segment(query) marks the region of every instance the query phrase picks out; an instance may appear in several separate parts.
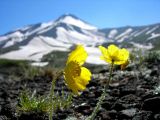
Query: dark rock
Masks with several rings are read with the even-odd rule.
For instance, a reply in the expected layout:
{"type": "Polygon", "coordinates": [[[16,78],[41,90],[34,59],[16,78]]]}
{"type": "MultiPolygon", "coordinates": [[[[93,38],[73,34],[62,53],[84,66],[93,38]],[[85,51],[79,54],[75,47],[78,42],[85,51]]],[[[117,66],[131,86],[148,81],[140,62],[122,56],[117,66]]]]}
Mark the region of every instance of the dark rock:
{"type": "Polygon", "coordinates": [[[133,117],[133,119],[131,120],[154,120],[152,114],[152,112],[150,111],[142,111],[138,113],[133,117]]]}
{"type": "Polygon", "coordinates": [[[112,105],[112,109],[114,109],[118,111],[124,110],[125,109],[136,108],[140,108],[141,106],[140,102],[140,98],[132,94],[128,94],[130,95],[127,95],[119,99],[112,105]]]}
{"type": "Polygon", "coordinates": [[[27,112],[29,113],[22,113],[19,118],[19,120],[48,120],[47,115],[43,113],[31,113],[27,112]]]}
{"type": "Polygon", "coordinates": [[[136,92],[135,88],[129,87],[122,87],[120,90],[120,95],[123,96],[130,94],[135,94],[136,92]]]}
{"type": "Polygon", "coordinates": [[[112,104],[110,102],[106,101],[104,102],[103,102],[101,106],[107,110],[109,110],[111,108],[112,104]]]}
{"type": "Polygon", "coordinates": [[[97,117],[98,115],[100,118],[98,119],[105,120],[111,120],[111,117],[109,116],[107,111],[103,109],[101,109],[98,113],[97,117]]]}
{"type": "Polygon", "coordinates": [[[112,96],[116,96],[116,97],[120,96],[120,90],[118,89],[113,89],[110,94],[112,96]]]}
{"type": "Polygon", "coordinates": [[[159,74],[158,70],[159,71],[157,68],[154,68],[150,74],[150,76],[155,76],[159,74]]]}
{"type": "Polygon", "coordinates": [[[154,98],[149,98],[145,100],[144,99],[144,103],[142,107],[145,111],[146,110],[150,111],[159,112],[160,110],[160,97],[152,97],[154,98]]]}
{"type": "Polygon", "coordinates": [[[5,115],[6,117],[11,119],[14,120],[16,119],[15,112],[15,111],[14,107],[8,104],[3,106],[2,107],[0,114],[1,115],[5,115]]]}
{"type": "Polygon", "coordinates": [[[111,117],[109,118],[116,119],[118,118],[118,114],[116,110],[110,110],[112,111],[108,111],[108,115],[111,117]]]}

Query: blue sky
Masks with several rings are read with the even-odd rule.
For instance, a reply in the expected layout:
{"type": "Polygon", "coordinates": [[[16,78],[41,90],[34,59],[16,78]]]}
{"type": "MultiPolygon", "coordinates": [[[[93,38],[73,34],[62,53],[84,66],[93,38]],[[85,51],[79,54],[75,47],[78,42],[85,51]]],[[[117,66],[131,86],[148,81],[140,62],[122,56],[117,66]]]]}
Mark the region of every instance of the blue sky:
{"type": "Polygon", "coordinates": [[[66,13],[70,13],[73,14],[89,23],[94,25],[100,28],[113,27],[117,27],[129,25],[136,26],[156,23],[160,23],[160,0],[0,0],[0,35],[10,31],[27,25],[41,22],[45,22],[56,19],[60,16],[66,13]]]}

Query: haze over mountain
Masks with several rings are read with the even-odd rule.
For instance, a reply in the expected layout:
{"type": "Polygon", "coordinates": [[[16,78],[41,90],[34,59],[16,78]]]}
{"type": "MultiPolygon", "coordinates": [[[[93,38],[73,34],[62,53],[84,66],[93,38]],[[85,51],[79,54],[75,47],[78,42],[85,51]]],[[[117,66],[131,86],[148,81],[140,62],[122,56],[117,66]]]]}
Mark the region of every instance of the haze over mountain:
{"type": "Polygon", "coordinates": [[[70,14],[60,16],[57,20],[44,23],[40,23],[26,26],[10,32],[0,36],[0,58],[15,59],[24,59],[31,60],[40,61],[43,56],[53,51],[70,51],[73,45],[79,44],[83,44],[85,47],[89,55],[87,62],[97,64],[104,64],[104,61],[99,60],[100,52],[96,46],[103,44],[114,43],[123,46],[131,48],[135,47],[147,49],[160,49],[160,24],[156,24],[143,26],[137,26],[135,27],[129,26],[118,28],[111,28],[101,29],[101,30],[94,26],[82,20],[75,16],[70,14]]]}

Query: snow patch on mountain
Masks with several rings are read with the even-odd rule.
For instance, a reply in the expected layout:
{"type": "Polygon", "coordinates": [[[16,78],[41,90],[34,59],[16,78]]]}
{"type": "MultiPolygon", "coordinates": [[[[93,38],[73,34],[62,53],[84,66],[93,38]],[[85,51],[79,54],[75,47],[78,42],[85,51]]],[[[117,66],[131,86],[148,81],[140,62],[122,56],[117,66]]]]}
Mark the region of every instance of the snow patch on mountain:
{"type": "Polygon", "coordinates": [[[133,42],[129,42],[134,45],[134,47],[141,49],[143,49],[144,51],[144,49],[148,50],[153,48],[153,46],[150,42],[148,45],[144,45],[137,43],[133,42]]]}
{"type": "Polygon", "coordinates": [[[128,28],[127,30],[116,37],[115,39],[117,39],[117,40],[121,38],[121,37],[125,37],[129,35],[132,31],[132,28],[128,28]]]}
{"type": "Polygon", "coordinates": [[[81,28],[91,30],[97,30],[97,28],[88,24],[85,23],[78,19],[75,19],[71,16],[67,16],[65,17],[58,22],[61,22],[69,24],[80,27],[81,28]]]}
{"type": "Polygon", "coordinates": [[[87,50],[88,56],[86,62],[86,63],[95,64],[108,64],[106,62],[100,59],[101,54],[102,54],[99,49],[100,48],[94,47],[85,47],[86,52],[87,50]]]}
{"type": "Polygon", "coordinates": [[[115,35],[119,32],[115,29],[111,30],[108,36],[108,38],[112,38],[111,39],[115,37],[115,35]]]}
{"type": "Polygon", "coordinates": [[[153,39],[159,37],[160,37],[160,34],[153,33],[152,32],[151,37],[150,36],[147,40],[153,39]]]}
{"type": "Polygon", "coordinates": [[[138,31],[135,35],[134,33],[134,37],[136,37],[145,32],[150,28],[148,27],[144,29],[139,32],[138,31]]]}
{"type": "Polygon", "coordinates": [[[147,35],[151,33],[156,30],[159,26],[158,25],[154,27],[150,30],[146,32],[147,35]]]}
{"type": "Polygon", "coordinates": [[[1,55],[0,58],[14,59],[23,60],[31,60],[40,61],[40,60],[43,56],[44,55],[50,52],[55,50],[56,51],[68,51],[68,48],[64,47],[56,46],[54,47],[49,44],[46,44],[46,41],[48,40],[44,39],[46,40],[45,42],[42,38],[36,37],[34,39],[33,37],[33,41],[32,39],[26,46],[21,46],[19,50],[16,50],[9,52],[6,53],[1,55]]]}

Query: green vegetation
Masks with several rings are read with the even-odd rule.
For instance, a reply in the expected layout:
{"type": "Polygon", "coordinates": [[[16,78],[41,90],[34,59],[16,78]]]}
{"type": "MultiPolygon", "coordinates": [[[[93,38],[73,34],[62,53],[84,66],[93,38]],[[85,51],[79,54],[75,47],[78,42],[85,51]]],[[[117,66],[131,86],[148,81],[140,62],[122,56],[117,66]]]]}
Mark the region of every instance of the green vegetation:
{"type": "Polygon", "coordinates": [[[50,53],[44,56],[43,55],[42,62],[46,61],[49,62],[49,66],[51,66],[55,68],[63,68],[64,67],[66,62],[66,58],[68,57],[68,53],[70,52],[58,51],[54,51],[50,53]]]}
{"type": "Polygon", "coordinates": [[[14,60],[4,59],[0,59],[0,67],[18,67],[22,65],[26,65],[29,63],[25,60],[14,60]]]}
{"type": "Polygon", "coordinates": [[[33,94],[30,93],[26,91],[24,91],[20,94],[19,99],[19,104],[17,108],[18,112],[47,112],[50,105],[49,104],[46,98],[44,97],[40,97],[42,96],[37,97],[35,96],[35,92],[33,92],[33,94]]]}
{"type": "Polygon", "coordinates": [[[50,114],[50,112],[54,112],[58,110],[66,109],[66,108],[70,107],[70,106],[72,102],[72,95],[70,94],[71,95],[66,95],[62,89],[62,95],[56,94],[54,94],[52,100],[47,96],[38,96],[36,95],[36,91],[35,91],[32,93],[27,91],[23,91],[20,95],[18,99],[19,99],[19,102],[17,106],[17,112],[19,115],[25,113],[43,113],[50,114]]]}
{"type": "Polygon", "coordinates": [[[149,51],[145,56],[145,61],[150,62],[158,60],[160,60],[160,52],[158,51],[149,51]]]}

